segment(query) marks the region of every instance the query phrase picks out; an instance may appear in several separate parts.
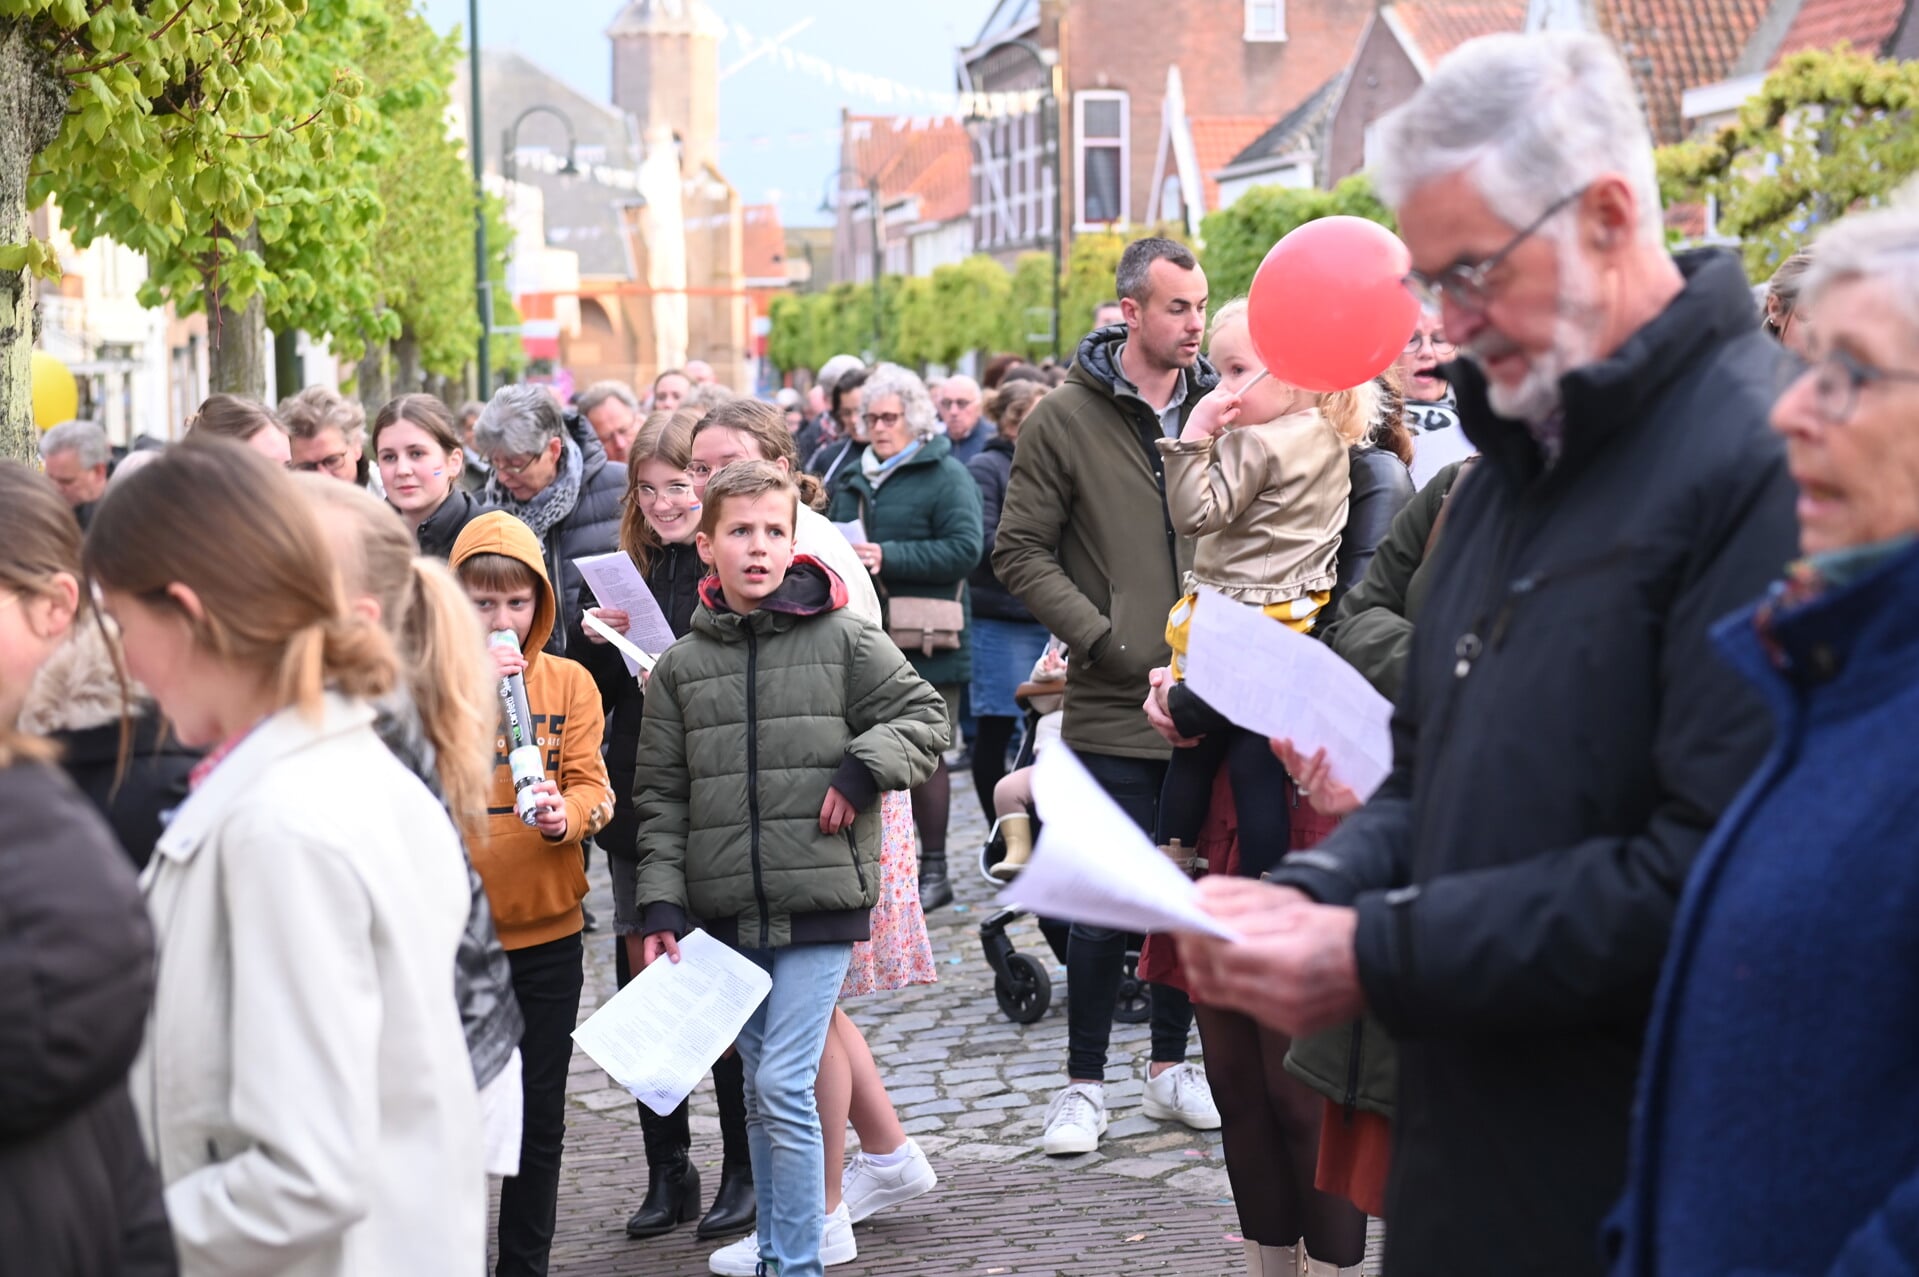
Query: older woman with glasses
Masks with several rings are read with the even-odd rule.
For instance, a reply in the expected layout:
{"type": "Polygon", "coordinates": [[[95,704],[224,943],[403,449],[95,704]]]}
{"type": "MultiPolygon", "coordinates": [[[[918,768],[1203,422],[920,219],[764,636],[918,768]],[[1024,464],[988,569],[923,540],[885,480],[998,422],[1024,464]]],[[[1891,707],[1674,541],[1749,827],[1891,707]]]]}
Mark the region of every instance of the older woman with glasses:
{"type": "Polygon", "coordinates": [[[594,603],[574,559],[616,550],[627,477],[625,465],[609,460],[590,423],[578,413],[565,411],[546,388],[535,385],[508,385],[497,391],[474,427],[475,446],[492,468],[484,493],[486,504],[510,512],[529,526],[539,539],[565,624],[556,626],[547,648],[588,665],[610,705],[625,674],[617,654],[586,643],[581,616],[594,603]]]}
{"type": "MultiPolygon", "coordinates": [[[[960,621],[955,643],[947,648],[930,641],[916,648],[902,642],[916,671],[943,694],[956,729],[960,688],[971,680],[972,664],[967,630],[971,616],[965,580],[979,561],[984,544],[980,491],[967,469],[952,457],[950,441],[940,433],[933,403],[920,377],[894,364],[876,366],[861,387],[864,425],[869,441],[857,463],[843,466],[834,485],[829,517],[837,523],[861,519],[867,539],[853,546],[887,604],[889,631],[901,636],[901,599],[949,600],[959,605],[960,621]]],[[[944,760],[931,778],[913,791],[913,807],[922,842],[919,881],[923,908],[936,909],[951,901],[945,854],[951,779],[944,760]]]]}
{"type": "Polygon", "coordinates": [[[1801,558],[1756,608],[1720,625],[1721,652],[1768,700],[1775,725],[1771,750],[1693,864],[1647,1034],[1634,1127],[1633,1177],[1614,1221],[1623,1232],[1615,1274],[1912,1272],[1919,1227],[1919,854],[1914,724],[1919,722],[1919,203],[1908,202],[1841,221],[1819,238],[1803,292],[1821,317],[1810,338],[1811,365],[1792,382],[1772,413],[1797,484],[1801,558]]]}

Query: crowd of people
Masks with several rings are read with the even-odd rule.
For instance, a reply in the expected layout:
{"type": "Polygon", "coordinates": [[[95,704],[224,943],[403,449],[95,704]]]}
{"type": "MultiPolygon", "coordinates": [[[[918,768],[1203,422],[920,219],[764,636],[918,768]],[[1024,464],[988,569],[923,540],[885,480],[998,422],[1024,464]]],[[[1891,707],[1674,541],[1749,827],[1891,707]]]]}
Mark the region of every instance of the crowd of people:
{"type": "MultiPolygon", "coordinates": [[[[1200,903],[1241,937],[1150,937],[1138,959],[1152,1018],[1142,1112],[1222,1137],[1250,1275],[1357,1273],[1378,1237],[1392,1277],[1919,1272],[1919,1079],[1911,1004],[1919,871],[1899,858],[1919,812],[1904,772],[1919,683],[1919,200],[1854,213],[1823,229],[1756,294],[1729,253],[1667,250],[1649,136],[1626,69],[1604,40],[1555,34],[1470,41],[1378,128],[1371,163],[1409,253],[1421,314],[1397,361],[1374,382],[1320,394],[1269,376],[1242,300],[1213,298],[1196,256],[1168,238],[1134,240],[1068,369],[1000,357],[941,380],[844,355],[769,400],[731,392],[697,359],[635,387],[506,385],[483,404],[406,393],[374,413],[322,386],[268,405],[215,394],[180,443],[117,457],[99,426],[73,421],[42,436],[43,471],[0,463],[0,1048],[0,1268],[52,1275],[478,1273],[548,1272],[565,1151],[566,1082],[585,976],[587,869],[598,846],[613,884],[612,957],[622,986],[700,927],[765,971],[773,989],[712,1069],[724,1156],[710,1199],[693,1164],[689,1109],[639,1112],[648,1178],[624,1229],[639,1240],[693,1224],[717,1273],[809,1277],[858,1255],[854,1225],[936,1188],[937,1168],[904,1129],[846,998],[937,981],[925,916],[953,899],[947,842],[954,772],[968,772],[1017,878],[1035,842],[1030,786],[1008,763],[1032,713],[1198,887],[1200,903]],[[1246,731],[1189,687],[1183,662],[1198,606],[1245,606],[1330,646],[1393,704],[1394,769],[1376,793],[1357,793],[1325,753],[1246,731]],[[636,619],[596,598],[580,559],[628,558],[675,639],[639,677],[605,638],[636,619]],[[1464,455],[1414,485],[1421,446],[1464,455]]],[[[1071,922],[1066,1082],[1044,1112],[1045,1154],[1092,1153],[1106,1131],[1109,1041],[1130,935],[1071,922]]]]}

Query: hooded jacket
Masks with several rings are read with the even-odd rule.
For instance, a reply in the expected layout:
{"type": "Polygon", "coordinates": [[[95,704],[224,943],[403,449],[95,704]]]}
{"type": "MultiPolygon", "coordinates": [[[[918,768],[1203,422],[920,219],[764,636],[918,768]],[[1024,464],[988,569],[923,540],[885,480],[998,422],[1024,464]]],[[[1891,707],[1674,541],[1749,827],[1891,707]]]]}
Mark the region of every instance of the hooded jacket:
{"type": "Polygon", "coordinates": [[[1006,490],[1015,453],[1015,442],[996,433],[986,441],[982,449],[966,464],[980,491],[982,515],[983,549],[981,560],[968,579],[974,615],[984,618],[1031,623],[1034,615],[999,579],[992,566],[992,558],[1006,490]]]}
{"type": "MultiPolygon", "coordinates": [[[[1065,384],[1040,399],[1022,426],[991,560],[997,576],[1070,651],[1062,736],[1073,749],[1099,754],[1164,760],[1171,752],[1140,711],[1150,671],[1171,657],[1164,636],[1168,612],[1181,595],[1183,576],[1192,563],[1193,542],[1177,534],[1167,508],[1159,416],[1150,405],[1120,384],[1117,353],[1127,330],[1116,326],[1095,330],[1082,341],[1065,384]]],[[[1178,408],[1182,424],[1199,399],[1219,382],[1217,373],[1202,356],[1185,375],[1186,393],[1178,408]]]]}
{"type": "Polygon", "coordinates": [[[879,897],[880,791],[907,789],[931,776],[948,741],[946,704],[879,628],[845,610],[845,588],[831,572],[804,555],[796,556],[783,584],[755,611],[741,616],[726,605],[717,576],[705,579],[690,634],[663,653],[650,679],[635,803],[641,818],[639,892],[644,932],[685,932],[694,917],[716,938],[746,948],[773,948],[799,943],[846,943],[867,938],[869,912],[879,897]],[[860,812],[841,834],[822,834],[818,822],[829,785],[860,812]]]}
{"type": "Polygon", "coordinates": [[[444,560],[448,559],[460,533],[474,518],[490,509],[483,498],[456,485],[437,509],[421,522],[415,534],[421,554],[444,560]]]}
{"type": "Polygon", "coordinates": [[[1714,251],[1678,257],[1685,284],[1667,307],[1607,356],[1562,376],[1563,452],[1550,468],[1527,425],[1492,413],[1483,377],[1468,364],[1453,367],[1462,424],[1484,457],[1450,503],[1394,715],[1394,772],[1319,850],[1293,854],[1268,877],[1356,911],[1355,960],[1368,1007],[1400,1045],[1400,1083],[1388,1201],[1399,1277],[1448,1277],[1514,1269],[1572,1277],[1599,1272],[1598,1223],[1624,1182],[1628,1120],[1643,1031],[1682,886],[1701,844],[1763,754],[1771,732],[1761,703],[1714,654],[1708,631],[1718,617],[1760,594],[1795,550],[1794,488],[1768,417],[1784,354],[1760,332],[1737,259],[1714,251]]]}
{"type": "Polygon", "coordinates": [[[567,828],[560,839],[550,839],[517,816],[506,736],[497,738],[495,773],[483,827],[467,839],[473,863],[485,885],[502,945],[509,951],[560,939],[583,929],[581,902],[587,890],[580,845],[609,821],[614,801],[600,752],[604,725],[598,690],[584,667],[544,650],[555,622],[555,604],[538,541],[521,521],[503,512],[491,511],[470,522],[455,544],[451,561],[455,571],[477,554],[505,555],[529,568],[538,580],[534,613],[523,647],[528,663],[523,675],[536,745],[543,751],[547,775],[557,781],[567,812],[567,828]]]}

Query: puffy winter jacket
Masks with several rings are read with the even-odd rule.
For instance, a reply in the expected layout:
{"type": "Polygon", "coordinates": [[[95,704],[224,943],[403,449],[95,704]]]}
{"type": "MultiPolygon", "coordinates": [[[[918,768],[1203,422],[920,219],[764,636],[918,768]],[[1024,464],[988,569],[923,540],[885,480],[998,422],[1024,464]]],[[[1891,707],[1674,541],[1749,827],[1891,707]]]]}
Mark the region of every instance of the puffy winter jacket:
{"type": "Polygon", "coordinates": [[[982,516],[983,550],[980,562],[969,578],[973,615],[986,618],[1022,622],[1034,621],[1033,613],[999,579],[992,566],[992,557],[1006,489],[1010,477],[1015,449],[1014,441],[995,435],[987,441],[983,449],[966,464],[980,490],[982,516]]]}
{"type": "Polygon", "coordinates": [[[907,789],[930,776],[949,740],[945,704],[880,629],[846,611],[844,586],[829,571],[803,556],[796,559],[781,587],[753,613],[738,615],[726,606],[716,578],[707,578],[690,634],[663,653],[650,679],[635,800],[641,818],[639,892],[644,932],[687,930],[691,915],[719,940],[753,948],[865,939],[879,888],[880,791],[907,789]],[[818,822],[829,785],[860,811],[854,823],[840,834],[822,834],[818,822]]]}
{"type": "Polygon", "coordinates": [[[437,509],[422,522],[416,531],[416,539],[422,554],[444,560],[448,559],[460,533],[475,517],[491,508],[481,496],[456,486],[437,509]]]}

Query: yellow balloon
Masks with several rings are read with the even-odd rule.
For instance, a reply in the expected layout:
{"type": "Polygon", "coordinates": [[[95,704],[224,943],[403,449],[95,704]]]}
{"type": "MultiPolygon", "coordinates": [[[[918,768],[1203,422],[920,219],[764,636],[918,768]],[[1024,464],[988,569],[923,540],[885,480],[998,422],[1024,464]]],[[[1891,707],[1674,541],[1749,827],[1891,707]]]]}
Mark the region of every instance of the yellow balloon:
{"type": "Polygon", "coordinates": [[[31,389],[33,416],[36,426],[43,431],[75,417],[78,409],[78,388],[74,376],[61,360],[43,351],[34,350],[31,357],[31,389]]]}

